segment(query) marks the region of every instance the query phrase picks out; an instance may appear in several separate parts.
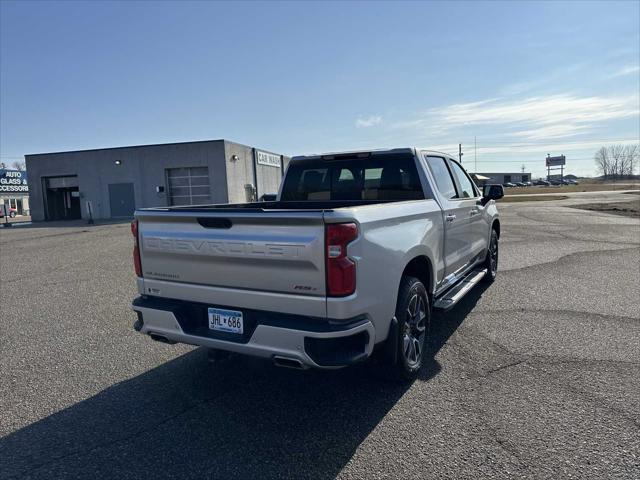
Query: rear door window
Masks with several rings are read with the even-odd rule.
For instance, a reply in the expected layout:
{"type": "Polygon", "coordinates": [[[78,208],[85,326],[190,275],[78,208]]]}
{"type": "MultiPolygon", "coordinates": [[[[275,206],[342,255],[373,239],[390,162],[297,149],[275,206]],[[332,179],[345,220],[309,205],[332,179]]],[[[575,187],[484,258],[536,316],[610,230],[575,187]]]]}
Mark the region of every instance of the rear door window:
{"type": "Polygon", "coordinates": [[[446,199],[453,199],[457,197],[457,194],[454,182],[450,172],[443,157],[434,157],[431,156],[427,157],[428,163],[435,180],[437,188],[446,199]]]}

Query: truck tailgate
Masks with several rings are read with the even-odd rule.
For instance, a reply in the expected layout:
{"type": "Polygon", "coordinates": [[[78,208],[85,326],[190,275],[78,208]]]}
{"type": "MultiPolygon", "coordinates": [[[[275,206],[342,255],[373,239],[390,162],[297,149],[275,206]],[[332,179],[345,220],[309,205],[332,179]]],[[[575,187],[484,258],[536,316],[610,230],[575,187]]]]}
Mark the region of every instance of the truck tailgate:
{"type": "Polygon", "coordinates": [[[232,212],[218,211],[204,212],[143,210],[137,212],[142,267],[144,280],[160,280],[170,282],[256,291],[306,295],[321,297],[325,295],[324,250],[324,224],[322,211],[284,211],[232,212]]]}

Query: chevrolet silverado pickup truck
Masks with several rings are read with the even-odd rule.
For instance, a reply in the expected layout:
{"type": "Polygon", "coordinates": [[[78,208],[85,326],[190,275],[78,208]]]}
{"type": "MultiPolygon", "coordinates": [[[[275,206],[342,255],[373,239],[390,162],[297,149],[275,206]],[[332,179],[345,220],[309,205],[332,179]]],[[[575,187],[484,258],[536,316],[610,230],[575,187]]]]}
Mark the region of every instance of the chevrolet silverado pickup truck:
{"type": "Polygon", "coordinates": [[[450,309],[479,281],[493,282],[497,274],[500,222],[494,200],[503,197],[502,185],[485,185],[482,194],[458,161],[443,153],[415,148],[395,149],[292,157],[275,201],[240,204],[184,206],[138,209],[132,224],[135,269],[140,296],[132,303],[137,316],[134,329],[158,341],[209,347],[214,352],[233,352],[267,358],[279,366],[298,368],[339,368],[365,360],[375,353],[398,378],[414,379],[423,363],[432,309],[450,309]]]}

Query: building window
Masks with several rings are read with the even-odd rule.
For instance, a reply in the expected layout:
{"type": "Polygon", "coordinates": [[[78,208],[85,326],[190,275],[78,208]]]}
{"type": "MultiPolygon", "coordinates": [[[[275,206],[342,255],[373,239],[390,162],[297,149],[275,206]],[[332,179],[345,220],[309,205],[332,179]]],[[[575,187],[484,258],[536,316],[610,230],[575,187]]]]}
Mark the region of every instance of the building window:
{"type": "Polygon", "coordinates": [[[184,168],[179,168],[167,169],[168,198],[170,206],[185,205],[194,205],[211,203],[210,189],[208,167],[188,167],[184,168]]]}
{"type": "Polygon", "coordinates": [[[511,175],[504,175],[504,183],[509,183],[513,180],[511,180],[511,175]]]}

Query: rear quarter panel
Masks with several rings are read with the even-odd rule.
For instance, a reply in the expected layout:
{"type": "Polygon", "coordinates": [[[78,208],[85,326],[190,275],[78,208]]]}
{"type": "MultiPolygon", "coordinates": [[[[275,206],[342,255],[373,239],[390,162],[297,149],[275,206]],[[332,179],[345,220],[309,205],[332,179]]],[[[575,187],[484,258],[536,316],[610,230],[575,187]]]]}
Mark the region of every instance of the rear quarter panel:
{"type": "Polygon", "coordinates": [[[359,228],[359,238],[349,245],[348,254],[356,263],[356,292],[346,298],[327,298],[327,314],[328,318],[343,319],[349,318],[366,313],[376,328],[376,343],[385,340],[388,334],[390,322],[395,313],[396,302],[402,273],[407,264],[416,256],[427,256],[433,269],[429,273],[434,283],[437,277],[438,259],[442,257],[443,237],[442,212],[435,200],[420,200],[411,202],[400,202],[336,210],[325,214],[325,223],[355,221],[359,228]]]}

